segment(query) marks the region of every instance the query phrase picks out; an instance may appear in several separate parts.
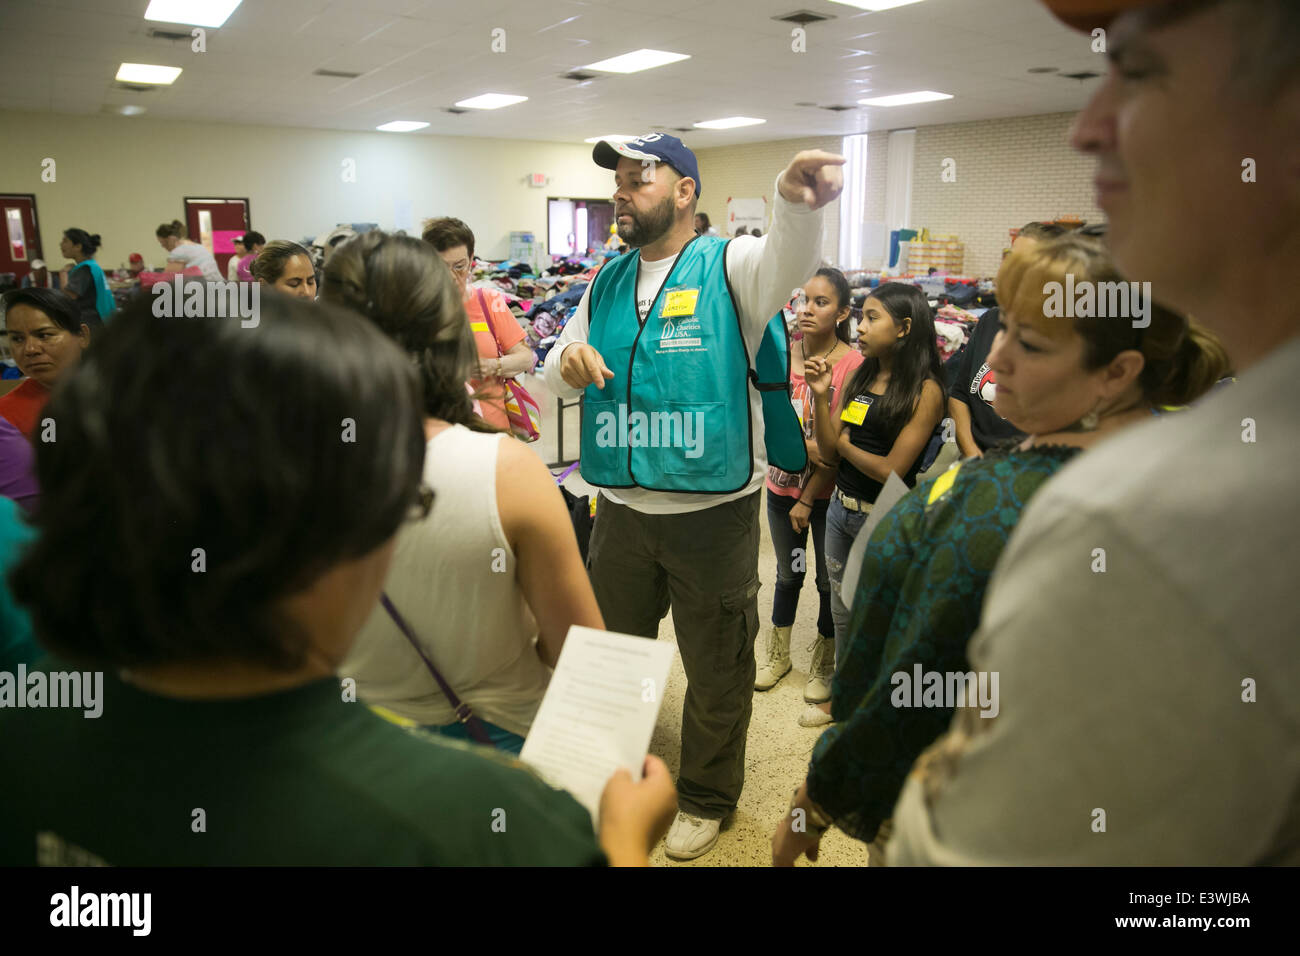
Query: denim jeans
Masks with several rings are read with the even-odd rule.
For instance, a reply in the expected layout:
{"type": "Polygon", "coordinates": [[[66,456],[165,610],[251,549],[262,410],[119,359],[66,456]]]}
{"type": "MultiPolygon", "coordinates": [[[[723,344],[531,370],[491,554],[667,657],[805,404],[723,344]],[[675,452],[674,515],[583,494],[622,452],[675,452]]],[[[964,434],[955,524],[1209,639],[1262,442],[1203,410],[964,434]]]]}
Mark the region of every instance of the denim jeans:
{"type": "Polygon", "coordinates": [[[829,599],[830,584],[826,564],[825,539],[826,515],[830,500],[817,500],[812,505],[808,528],[797,534],[791,525],[789,515],[797,501],[798,497],[776,494],[767,488],[767,512],[770,532],[777,561],[775,590],[772,613],[773,626],[791,626],[795,619],[799,597],[804,583],[808,559],[809,529],[815,557],[815,582],[822,604],[818,621],[819,632],[829,636],[833,630],[829,599]],[[802,570],[795,570],[796,548],[802,552],[802,570]]]}
{"type": "Polygon", "coordinates": [[[827,512],[825,538],[827,569],[830,581],[832,614],[834,623],[837,665],[843,661],[847,648],[846,631],[850,612],[842,598],[841,589],[844,566],[855,539],[865,522],[868,515],[846,509],[837,496],[833,495],[827,512]]]}

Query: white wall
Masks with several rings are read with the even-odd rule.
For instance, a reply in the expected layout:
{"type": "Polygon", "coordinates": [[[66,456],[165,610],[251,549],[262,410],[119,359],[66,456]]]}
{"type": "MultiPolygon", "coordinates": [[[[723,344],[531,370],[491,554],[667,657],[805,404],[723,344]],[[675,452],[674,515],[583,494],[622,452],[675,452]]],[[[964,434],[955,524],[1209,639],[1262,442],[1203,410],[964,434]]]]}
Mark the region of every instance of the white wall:
{"type": "MultiPolygon", "coordinates": [[[[73,225],[104,236],[99,262],[114,269],[135,251],[156,265],[164,259],[153,235],[158,223],[183,217],[182,196],[249,197],[253,228],[272,238],[312,237],[339,222],[374,221],[392,229],[399,200],[411,200],[416,222],[432,215],[459,215],[475,229],[480,256],[504,258],[510,230],[527,230],[546,241],[546,197],[605,198],[613,194],[612,173],[591,163],[589,145],[156,121],[140,118],[0,112],[6,142],[0,152],[0,192],[36,193],[44,256],[56,265],[61,231],[73,225]],[[544,189],[531,189],[522,182],[529,172],[546,172],[553,181],[544,189]],[[344,158],[356,160],[357,183],[344,183],[340,175],[344,158]],[[41,160],[56,159],[57,182],[41,182],[41,160]]],[[[958,235],[966,244],[966,273],[994,275],[1010,229],[1031,220],[1070,214],[1092,222],[1105,218],[1092,199],[1093,160],[1072,151],[1065,139],[1073,114],[1045,115],[917,128],[911,220],[915,226],[958,235]],[[942,160],[956,160],[957,182],[941,182],[942,160]]],[[[725,234],[726,197],[772,197],[775,178],[798,150],[840,150],[842,137],[826,136],[698,150],[704,193],[699,206],[725,234]]],[[[883,220],[889,132],[869,133],[865,221],[883,220]]],[[[839,203],[828,208],[822,257],[838,263],[839,203]]]]}
{"type": "MultiPolygon", "coordinates": [[[[729,235],[726,218],[728,198],[753,198],[766,197],[768,201],[768,223],[776,178],[798,151],[817,149],[838,153],[842,147],[842,136],[830,136],[765,142],[698,150],[697,155],[704,192],[697,207],[698,211],[707,213],[721,235],[729,235]]],[[[838,261],[839,206],[838,201],[827,208],[823,238],[823,257],[832,262],[838,261]]],[[[687,146],[690,142],[689,134],[685,134],[687,146]]]]}
{"type": "Polygon", "coordinates": [[[75,226],[104,237],[97,259],[107,268],[117,268],[133,252],[141,252],[149,264],[161,264],[165,257],[153,234],[159,223],[184,218],[182,197],[249,197],[253,228],[271,238],[313,237],[340,222],[374,221],[393,229],[399,200],[411,200],[417,234],[421,219],[437,215],[459,216],[475,230],[479,255],[504,259],[510,231],[532,231],[539,242],[546,242],[546,196],[608,198],[613,193],[613,174],[591,162],[591,146],[502,140],[156,121],[144,118],[0,112],[4,141],[0,154],[0,192],[35,193],[44,257],[55,267],[63,265],[58,246],[63,229],[75,226]],[[549,187],[534,190],[523,183],[529,172],[545,172],[552,178],[549,187]],[[56,182],[41,182],[42,159],[55,159],[56,182]],[[356,160],[356,183],[341,181],[343,159],[356,160]]]}

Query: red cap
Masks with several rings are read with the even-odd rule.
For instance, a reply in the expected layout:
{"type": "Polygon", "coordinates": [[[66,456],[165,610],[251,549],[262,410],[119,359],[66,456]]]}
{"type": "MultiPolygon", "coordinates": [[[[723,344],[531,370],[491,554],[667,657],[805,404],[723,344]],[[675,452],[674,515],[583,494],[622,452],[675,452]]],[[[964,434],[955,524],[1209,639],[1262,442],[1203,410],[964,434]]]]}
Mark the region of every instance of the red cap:
{"type": "Polygon", "coordinates": [[[129,262],[134,263],[138,263],[143,264],[143,258],[141,254],[137,253],[132,253],[129,257],[129,262]]]}
{"type": "Polygon", "coordinates": [[[1176,0],[1042,0],[1045,6],[1060,20],[1074,29],[1087,32],[1098,27],[1108,27],[1111,21],[1120,14],[1132,10],[1176,2],[1176,0]]]}

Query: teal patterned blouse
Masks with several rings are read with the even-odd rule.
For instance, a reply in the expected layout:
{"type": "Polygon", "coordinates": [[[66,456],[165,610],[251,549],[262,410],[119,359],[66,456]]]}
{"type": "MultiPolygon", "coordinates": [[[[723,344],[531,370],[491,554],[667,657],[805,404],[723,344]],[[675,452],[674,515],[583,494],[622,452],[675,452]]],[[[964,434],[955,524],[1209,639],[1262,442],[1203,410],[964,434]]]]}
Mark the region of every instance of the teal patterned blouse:
{"type": "Polygon", "coordinates": [[[977,628],[986,585],[1010,535],[1032,495],[1080,450],[1062,445],[1016,450],[1017,439],[930,480],[908,493],[881,521],[866,549],[848,627],[848,650],[833,679],[832,714],[836,721],[816,742],[808,778],[809,796],[842,829],[860,840],[871,841],[891,812],[914,760],[950,725],[954,706],[895,706],[892,700],[908,686],[892,679],[900,671],[911,679],[917,672],[967,672],[966,645],[977,628]]]}

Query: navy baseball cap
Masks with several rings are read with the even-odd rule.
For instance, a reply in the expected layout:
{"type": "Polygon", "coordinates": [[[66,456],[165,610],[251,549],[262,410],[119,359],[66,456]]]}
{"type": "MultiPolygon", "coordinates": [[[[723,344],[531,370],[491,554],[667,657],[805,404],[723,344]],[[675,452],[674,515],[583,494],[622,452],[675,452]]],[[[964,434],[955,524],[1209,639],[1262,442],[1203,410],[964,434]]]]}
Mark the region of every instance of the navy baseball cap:
{"type": "Polygon", "coordinates": [[[624,143],[614,143],[603,140],[596,144],[593,150],[593,161],[603,168],[616,169],[620,158],[628,158],[641,161],[650,160],[666,162],[682,176],[691,178],[695,183],[695,193],[697,197],[703,192],[695,154],[677,138],[668,134],[650,133],[624,143]]]}

